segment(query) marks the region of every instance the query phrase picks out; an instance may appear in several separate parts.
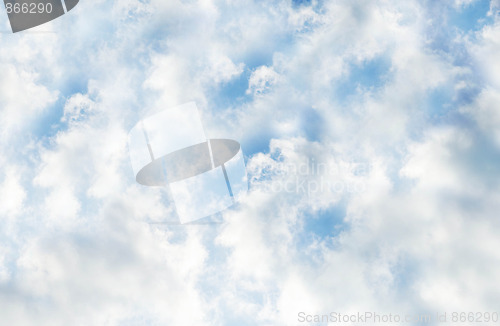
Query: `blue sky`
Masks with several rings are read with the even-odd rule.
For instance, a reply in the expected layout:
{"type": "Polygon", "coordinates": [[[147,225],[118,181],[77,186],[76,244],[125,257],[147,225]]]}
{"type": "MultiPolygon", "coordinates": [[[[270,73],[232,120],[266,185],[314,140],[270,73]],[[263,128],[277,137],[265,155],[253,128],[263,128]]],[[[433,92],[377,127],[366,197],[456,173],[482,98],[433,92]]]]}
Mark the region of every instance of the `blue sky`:
{"type": "MultiPolygon", "coordinates": [[[[500,297],[498,238],[500,135],[500,31],[498,0],[412,1],[318,1],[128,0],[118,1],[82,1],[71,12],[51,22],[25,32],[0,34],[0,307],[0,325],[300,325],[297,313],[320,314],[372,311],[395,314],[455,311],[495,311],[500,297]],[[167,190],[143,187],[135,182],[127,147],[127,132],[144,116],[195,100],[210,138],[234,138],[241,143],[247,166],[250,189],[237,205],[217,215],[223,224],[182,226],[161,223],[177,219],[167,190]]],[[[9,30],[6,12],[0,14],[0,24],[9,30]]]]}

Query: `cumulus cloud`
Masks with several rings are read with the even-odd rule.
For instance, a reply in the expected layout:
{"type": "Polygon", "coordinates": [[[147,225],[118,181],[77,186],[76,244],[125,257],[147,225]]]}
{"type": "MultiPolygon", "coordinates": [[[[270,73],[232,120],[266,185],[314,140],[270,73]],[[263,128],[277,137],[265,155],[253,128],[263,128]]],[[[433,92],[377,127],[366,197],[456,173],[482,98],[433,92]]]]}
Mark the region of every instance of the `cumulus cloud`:
{"type": "Polygon", "coordinates": [[[428,2],[366,1],[131,1],[81,3],[70,13],[36,29],[47,33],[2,34],[0,95],[0,304],[3,308],[1,325],[295,325],[298,313],[329,314],[333,308],[342,312],[372,311],[399,313],[495,309],[498,301],[498,223],[500,142],[498,109],[498,17],[493,0],[480,26],[466,32],[455,27],[452,19],[439,21],[438,15],[467,15],[475,1],[456,1],[445,9],[428,2]],[[240,139],[250,179],[250,191],[235,207],[222,213],[224,224],[178,226],[169,189],[143,187],[135,183],[127,152],[127,131],[143,116],[192,100],[198,102],[209,136],[240,139]],[[446,33],[434,32],[438,24],[446,33]]]}

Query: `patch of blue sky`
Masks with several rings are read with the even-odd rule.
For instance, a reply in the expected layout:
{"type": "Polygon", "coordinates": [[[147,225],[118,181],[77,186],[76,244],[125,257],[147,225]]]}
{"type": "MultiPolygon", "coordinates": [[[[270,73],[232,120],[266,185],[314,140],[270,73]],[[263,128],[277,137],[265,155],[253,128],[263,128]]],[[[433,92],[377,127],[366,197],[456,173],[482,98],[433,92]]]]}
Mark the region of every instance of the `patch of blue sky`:
{"type": "Polygon", "coordinates": [[[216,110],[221,110],[226,109],[229,107],[239,106],[249,102],[253,99],[252,95],[246,93],[249,85],[249,79],[251,75],[251,70],[245,69],[238,77],[221,85],[212,87],[207,93],[208,99],[212,107],[216,110]]]}
{"type": "Polygon", "coordinates": [[[244,62],[247,70],[252,71],[262,66],[273,66],[273,59],[275,52],[281,48],[282,50],[290,46],[291,38],[289,37],[276,37],[275,42],[271,42],[267,45],[262,47],[263,48],[254,49],[244,54],[240,61],[244,62]]]}
{"type": "MultiPolygon", "coordinates": [[[[351,62],[349,66],[350,70],[346,77],[337,82],[336,97],[339,102],[344,103],[353,97],[358,96],[360,91],[371,90],[375,90],[383,86],[390,77],[391,60],[388,56],[383,55],[360,63],[351,62]]],[[[230,106],[242,105],[252,100],[254,98],[246,93],[248,86],[249,70],[246,70],[239,78],[224,85],[216,92],[212,98],[212,102],[216,106],[224,108],[230,106]]],[[[320,114],[315,110],[311,108],[301,108],[297,107],[294,111],[300,118],[301,123],[300,127],[295,136],[301,136],[310,141],[320,141],[324,130],[324,121],[320,114]]],[[[263,128],[265,132],[241,141],[247,155],[252,155],[256,153],[268,151],[271,138],[280,136],[273,132],[273,130],[268,128],[263,128]]]]}
{"type": "MultiPolygon", "coordinates": [[[[248,88],[248,82],[252,72],[263,66],[273,66],[275,54],[279,53],[284,56],[293,56],[294,51],[296,50],[295,46],[300,39],[300,34],[306,34],[308,30],[315,26],[304,26],[307,30],[285,30],[269,31],[269,34],[260,46],[248,50],[243,53],[232,56],[231,59],[237,64],[243,63],[245,66],[245,71],[236,79],[221,86],[213,96],[214,103],[220,104],[223,108],[228,105],[232,106],[253,101],[252,97],[245,93],[248,88]]],[[[303,1],[294,1],[293,5],[311,5],[311,0],[303,1]]]]}
{"type": "MultiPolygon", "coordinates": [[[[321,248],[315,248],[315,243],[320,242],[328,247],[333,247],[335,244],[335,238],[342,232],[349,229],[349,224],[345,222],[347,202],[345,198],[340,201],[326,208],[315,211],[304,212],[302,225],[300,225],[301,229],[296,234],[296,247],[301,253],[303,248],[310,248],[314,253],[320,255],[321,248]]],[[[304,252],[304,259],[309,262],[314,263],[314,257],[308,257],[312,252],[304,252]]]]}
{"type": "Polygon", "coordinates": [[[292,5],[296,7],[301,6],[310,6],[314,8],[312,9],[318,9],[322,8],[325,3],[325,0],[292,0],[292,5]]]}
{"type": "MultiPolygon", "coordinates": [[[[392,181],[392,185],[391,192],[395,196],[398,194],[408,192],[412,190],[416,184],[417,180],[410,178],[401,175],[401,169],[404,167],[408,160],[408,151],[409,149],[407,143],[401,144],[401,142],[398,146],[391,149],[386,150],[388,154],[392,158],[390,162],[388,162],[386,169],[386,174],[388,179],[392,181]]],[[[409,136],[414,141],[422,141],[426,135],[421,131],[418,135],[415,131],[409,136]]]]}
{"type": "Polygon", "coordinates": [[[292,4],[297,6],[304,5],[310,5],[312,1],[310,0],[292,0],[292,4]]]}
{"type": "MultiPolygon", "coordinates": [[[[459,108],[472,103],[481,91],[480,82],[477,76],[468,76],[464,78],[456,80],[452,83],[442,85],[427,92],[426,96],[423,99],[422,105],[424,109],[425,118],[426,122],[434,125],[441,124],[451,124],[460,123],[460,113],[459,108]],[[465,86],[459,89],[455,89],[455,86],[462,81],[465,82],[465,86]]],[[[467,125],[462,124],[462,127],[467,127],[467,125]]]]}
{"type": "Polygon", "coordinates": [[[59,84],[58,90],[61,96],[65,98],[68,98],[75,94],[79,93],[84,94],[88,91],[88,80],[85,71],[73,71],[73,73],[69,72],[65,76],[63,81],[59,84]]]}
{"type": "MultiPolygon", "coordinates": [[[[312,142],[320,142],[325,132],[325,122],[320,112],[312,108],[307,108],[297,107],[290,110],[291,114],[296,115],[299,122],[298,127],[292,134],[285,135],[288,137],[302,137],[312,142]]],[[[277,130],[273,129],[272,124],[268,125],[262,125],[259,133],[256,133],[246,136],[246,138],[240,140],[243,150],[248,157],[258,153],[269,153],[269,144],[272,138],[283,138],[284,136],[277,130]]]]}
{"type": "Polygon", "coordinates": [[[269,146],[271,138],[278,138],[280,134],[268,128],[263,128],[257,133],[240,140],[240,142],[246,156],[251,156],[258,153],[265,153],[269,152],[269,146]]]}
{"type": "MultiPolygon", "coordinates": [[[[322,137],[325,131],[325,122],[321,114],[317,110],[310,108],[298,108],[293,111],[300,123],[294,133],[286,136],[287,137],[302,137],[312,142],[317,142],[322,140],[322,137]]],[[[246,156],[251,156],[258,153],[269,153],[269,144],[272,138],[281,138],[283,137],[278,130],[274,130],[271,124],[262,127],[259,132],[246,136],[246,138],[239,140],[244,150],[246,156]]]]}
{"type": "Polygon", "coordinates": [[[163,26],[159,25],[159,26],[152,25],[146,27],[143,31],[142,37],[148,42],[145,44],[145,49],[157,53],[166,53],[168,44],[165,40],[167,34],[169,36],[170,31],[168,26],[163,26]]]}
{"type": "Polygon", "coordinates": [[[452,103],[452,100],[454,92],[453,88],[448,85],[440,87],[430,90],[426,95],[424,107],[426,110],[427,115],[431,120],[443,118],[449,110],[451,110],[455,107],[452,103]]]}
{"type": "Polygon", "coordinates": [[[88,91],[88,80],[84,77],[87,73],[84,71],[76,71],[69,72],[61,79],[48,84],[50,90],[57,90],[58,97],[55,103],[45,109],[43,113],[37,118],[37,123],[33,125],[30,131],[31,135],[33,136],[43,144],[48,145],[47,141],[50,137],[54,136],[57,132],[66,128],[66,124],[61,121],[64,113],[64,107],[68,99],[72,96],[79,93],[85,95],[88,91]]]}
{"type": "Polygon", "coordinates": [[[474,101],[478,94],[481,92],[482,88],[478,85],[473,84],[473,85],[468,86],[458,90],[455,93],[454,100],[457,104],[461,105],[465,105],[470,104],[474,101]]]}
{"type": "Polygon", "coordinates": [[[493,17],[487,15],[490,9],[490,0],[476,0],[470,4],[462,7],[458,9],[452,8],[449,13],[449,24],[458,28],[465,32],[479,30],[485,25],[493,22],[493,17]]]}
{"type": "Polygon", "coordinates": [[[489,1],[476,1],[471,4],[460,9],[441,3],[432,3],[428,9],[430,15],[434,16],[435,23],[428,27],[426,35],[428,41],[427,48],[432,52],[449,61],[453,66],[465,68],[470,72],[459,75],[452,81],[429,91],[423,99],[422,105],[424,109],[425,121],[432,124],[451,124],[458,123],[463,127],[471,126],[465,119],[461,118],[458,109],[463,106],[472,103],[480,92],[484,83],[464,43],[459,41],[458,34],[468,32],[467,28],[480,28],[487,22],[480,17],[486,17],[489,7],[489,1]],[[474,22],[484,23],[478,25],[474,22]],[[457,84],[462,87],[456,88],[457,84]]]}
{"type": "MultiPolygon", "coordinates": [[[[209,100],[211,106],[216,110],[225,110],[232,107],[236,107],[251,103],[254,99],[253,95],[247,93],[250,77],[253,71],[262,66],[273,66],[273,61],[274,57],[278,52],[286,57],[288,54],[293,53],[295,45],[299,38],[298,34],[302,34],[305,32],[291,31],[281,33],[277,32],[273,37],[268,37],[269,46],[261,46],[252,50],[247,51],[240,57],[236,55],[232,59],[236,64],[244,63],[245,69],[243,73],[235,79],[211,89],[209,100]]],[[[301,110],[299,107],[295,112],[303,118],[302,129],[298,131],[296,136],[304,136],[308,139],[314,141],[319,140],[321,132],[321,123],[320,118],[314,110],[301,110]]],[[[245,153],[250,156],[256,153],[269,151],[269,141],[274,137],[279,137],[273,130],[267,128],[265,132],[250,138],[241,140],[245,153]]],[[[296,5],[311,5],[311,1],[300,1],[293,4],[296,5]]]]}
{"type": "Polygon", "coordinates": [[[66,99],[62,97],[59,97],[58,100],[44,111],[34,124],[30,130],[30,135],[34,137],[42,145],[49,145],[50,138],[56,135],[59,130],[64,126],[61,122],[62,115],[63,117],[64,106],[66,99]]]}
{"type": "Polygon", "coordinates": [[[308,141],[315,142],[321,141],[323,135],[325,131],[325,121],[320,113],[316,110],[312,108],[307,108],[302,110],[300,115],[301,127],[302,132],[305,137],[308,141]]]}
{"type": "Polygon", "coordinates": [[[251,50],[240,57],[236,55],[231,59],[237,64],[243,63],[245,67],[243,72],[236,78],[220,85],[215,86],[206,93],[210,94],[209,100],[215,109],[222,110],[252,102],[253,98],[252,94],[246,94],[249,87],[249,81],[252,73],[261,66],[273,66],[273,59],[276,52],[284,53],[292,49],[294,42],[293,36],[290,33],[285,35],[276,35],[273,41],[267,46],[263,46],[257,49],[251,50]]]}
{"type": "Polygon", "coordinates": [[[447,54],[455,65],[466,65],[470,64],[470,57],[463,43],[457,41],[457,36],[467,34],[474,39],[475,35],[474,32],[493,22],[493,16],[487,16],[490,9],[490,2],[487,0],[476,0],[470,4],[457,8],[450,3],[440,2],[427,2],[427,12],[432,22],[427,28],[426,33],[428,48],[434,51],[442,52],[447,54]]]}
{"type": "Polygon", "coordinates": [[[391,73],[390,71],[392,64],[389,56],[385,55],[380,55],[370,60],[366,60],[360,63],[352,62],[348,64],[348,73],[342,78],[336,81],[336,90],[335,92],[336,100],[341,103],[346,103],[353,97],[358,96],[360,92],[371,91],[375,91],[384,86],[386,82],[390,79],[391,73]]]}
{"type": "Polygon", "coordinates": [[[303,230],[307,233],[311,234],[322,239],[337,236],[341,231],[345,230],[346,226],[344,219],[346,215],[346,201],[341,201],[327,208],[322,209],[311,214],[306,214],[306,218],[304,222],[303,230]]]}
{"type": "MultiPolygon", "coordinates": [[[[37,122],[30,131],[30,134],[43,143],[45,139],[49,138],[55,135],[58,131],[66,129],[68,123],[63,123],[61,119],[64,113],[64,106],[69,98],[77,94],[88,94],[88,82],[91,72],[85,70],[81,70],[69,68],[64,76],[60,79],[52,81],[44,80],[48,78],[42,77],[40,82],[48,87],[50,91],[57,90],[58,96],[57,101],[49,107],[45,109],[43,113],[37,118],[37,122]]],[[[136,72],[146,73],[143,70],[144,61],[140,60],[128,60],[131,58],[123,58],[123,62],[135,62],[136,72]]],[[[140,93],[136,94],[141,98],[144,96],[146,97],[150,94],[140,93]]],[[[75,66],[85,66],[89,63],[82,61],[81,63],[75,66]]],[[[135,89],[140,89],[141,85],[138,81],[135,89]]],[[[84,115],[81,119],[85,119],[84,115]]],[[[85,114],[84,110],[82,113],[85,114]]]]}

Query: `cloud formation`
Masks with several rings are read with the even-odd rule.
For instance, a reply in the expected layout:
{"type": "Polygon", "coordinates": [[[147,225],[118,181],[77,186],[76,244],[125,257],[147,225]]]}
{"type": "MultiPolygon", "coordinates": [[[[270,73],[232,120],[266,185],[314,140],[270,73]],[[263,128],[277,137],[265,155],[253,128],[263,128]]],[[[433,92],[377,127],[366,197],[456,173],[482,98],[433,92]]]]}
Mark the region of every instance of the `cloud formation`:
{"type": "MultiPolygon", "coordinates": [[[[498,62],[500,23],[498,2],[478,0],[439,4],[429,1],[218,1],[82,1],[71,13],[26,33],[2,34],[0,93],[0,325],[296,325],[298,312],[313,314],[366,311],[409,313],[444,311],[495,311],[500,294],[498,240],[500,136],[498,106],[500,95],[500,68],[498,62]],[[194,99],[200,108],[210,137],[238,139],[246,156],[251,189],[239,205],[223,213],[224,224],[180,226],[160,224],[176,218],[168,190],[136,185],[127,152],[127,132],[139,118],[194,99]]],[[[7,26],[6,17],[1,17],[0,25],[7,26]]]]}

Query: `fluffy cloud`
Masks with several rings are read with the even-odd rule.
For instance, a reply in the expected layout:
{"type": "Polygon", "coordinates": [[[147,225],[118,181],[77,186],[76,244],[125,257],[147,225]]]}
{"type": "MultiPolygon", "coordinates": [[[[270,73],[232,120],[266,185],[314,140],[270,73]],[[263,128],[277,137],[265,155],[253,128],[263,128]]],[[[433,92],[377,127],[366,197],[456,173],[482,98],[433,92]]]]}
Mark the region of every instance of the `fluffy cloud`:
{"type": "Polygon", "coordinates": [[[363,1],[132,1],[82,3],[69,14],[37,29],[54,33],[2,35],[2,76],[0,80],[0,169],[0,304],[3,308],[1,325],[212,325],[297,325],[297,313],[324,314],[336,309],[342,312],[373,311],[398,313],[494,309],[498,298],[498,245],[499,159],[497,47],[498,17],[494,1],[484,15],[492,19],[475,30],[463,32],[436,17],[454,10],[465,15],[475,2],[457,1],[445,9],[427,2],[363,1]],[[187,101],[197,100],[210,136],[241,139],[252,189],[238,205],[223,213],[224,224],[178,226],[168,190],[136,185],[127,154],[127,132],[141,116],[187,101]],[[434,33],[438,22],[448,33],[434,33]]]}

